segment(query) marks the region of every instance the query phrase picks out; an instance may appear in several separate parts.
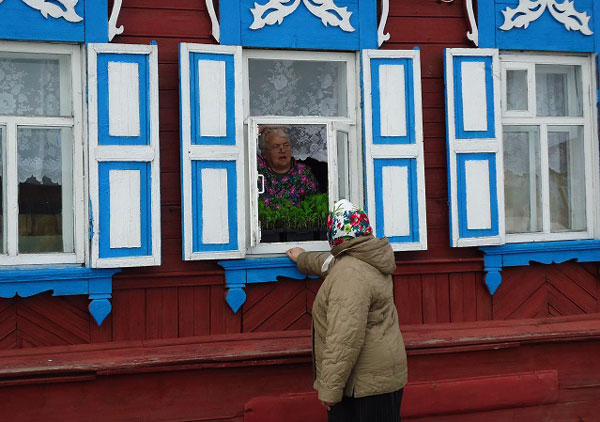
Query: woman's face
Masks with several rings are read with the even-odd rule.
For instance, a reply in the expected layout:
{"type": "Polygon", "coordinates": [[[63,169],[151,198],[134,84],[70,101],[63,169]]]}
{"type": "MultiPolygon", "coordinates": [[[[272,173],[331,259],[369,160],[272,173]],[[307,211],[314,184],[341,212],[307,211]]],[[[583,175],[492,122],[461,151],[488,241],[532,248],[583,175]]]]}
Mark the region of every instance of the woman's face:
{"type": "Polygon", "coordinates": [[[264,158],[273,170],[278,173],[284,173],[289,170],[291,163],[291,145],[289,139],[275,133],[268,133],[266,139],[266,151],[261,151],[264,158]]]}

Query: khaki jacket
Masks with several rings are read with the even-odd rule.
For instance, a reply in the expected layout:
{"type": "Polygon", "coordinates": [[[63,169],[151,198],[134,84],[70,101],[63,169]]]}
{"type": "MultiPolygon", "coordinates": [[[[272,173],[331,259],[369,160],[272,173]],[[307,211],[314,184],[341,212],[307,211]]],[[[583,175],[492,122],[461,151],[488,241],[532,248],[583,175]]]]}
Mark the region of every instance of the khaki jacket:
{"type": "Polygon", "coordinates": [[[387,239],[376,239],[371,234],[343,242],[331,251],[334,257],[327,269],[322,268],[327,258],[332,256],[328,253],[304,252],[298,256],[298,268],[303,273],[325,276],[324,282],[317,293],[312,310],[315,375],[314,387],[317,391],[320,400],[332,403],[338,403],[344,396],[362,397],[392,392],[405,386],[407,379],[407,364],[404,343],[399,329],[397,313],[393,296],[393,284],[391,274],[395,268],[394,254],[387,239]]]}

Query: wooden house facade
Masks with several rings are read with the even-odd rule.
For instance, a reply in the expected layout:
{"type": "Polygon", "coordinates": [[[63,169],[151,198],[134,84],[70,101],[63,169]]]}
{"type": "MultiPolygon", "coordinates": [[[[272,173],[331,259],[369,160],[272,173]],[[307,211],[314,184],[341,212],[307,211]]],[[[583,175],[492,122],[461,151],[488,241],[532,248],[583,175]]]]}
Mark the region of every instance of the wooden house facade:
{"type": "MultiPolygon", "coordinates": [[[[395,249],[394,295],[408,354],[409,379],[401,412],[408,421],[596,420],[600,393],[600,188],[597,59],[600,48],[600,1],[509,0],[344,0],[326,1],[172,0],[57,1],[5,0],[0,3],[0,138],[2,142],[2,243],[0,265],[0,418],[7,421],[72,420],[325,421],[326,415],[312,390],[311,307],[321,280],[302,276],[283,252],[297,242],[265,242],[257,209],[260,193],[255,159],[261,126],[316,127],[313,152],[325,174],[321,184],[330,201],[346,196],[367,209],[377,236],[388,236],[395,249]],[[334,105],[316,110],[289,103],[293,72],[315,76],[316,88],[307,81],[306,96],[329,95],[334,105]],[[258,104],[269,90],[280,92],[258,104]]],[[[308,249],[327,250],[326,241],[312,240],[301,243],[308,249]]]]}

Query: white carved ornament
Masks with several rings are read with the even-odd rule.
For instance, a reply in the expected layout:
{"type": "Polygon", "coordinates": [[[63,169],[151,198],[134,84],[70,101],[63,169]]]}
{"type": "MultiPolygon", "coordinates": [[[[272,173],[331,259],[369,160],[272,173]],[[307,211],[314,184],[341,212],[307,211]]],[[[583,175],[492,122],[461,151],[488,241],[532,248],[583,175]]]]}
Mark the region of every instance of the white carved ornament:
{"type": "Polygon", "coordinates": [[[465,2],[469,21],[469,25],[471,30],[467,32],[467,38],[473,42],[478,47],[478,30],[477,23],[475,19],[473,7],[473,0],[466,0],[466,4],[465,2]]]}
{"type": "Polygon", "coordinates": [[[382,5],[381,16],[380,21],[378,27],[378,46],[382,45],[384,41],[390,40],[390,33],[385,33],[384,31],[386,23],[388,18],[389,10],[389,0],[382,0],[382,5]]]}
{"type": "Polygon", "coordinates": [[[322,23],[326,26],[330,25],[339,27],[346,32],[354,32],[355,30],[350,23],[350,16],[353,14],[347,10],[347,7],[340,7],[336,6],[334,0],[269,0],[266,4],[260,5],[256,2],[250,11],[254,15],[254,20],[249,29],[257,30],[267,25],[281,24],[286,17],[294,12],[302,2],[312,14],[321,19],[322,23]]]}
{"type": "Polygon", "coordinates": [[[505,20],[500,29],[508,31],[513,28],[527,28],[530,23],[536,20],[548,9],[554,18],[565,26],[567,30],[574,30],[579,31],[585,35],[592,35],[593,33],[589,27],[590,16],[585,12],[581,13],[576,10],[574,5],[574,1],[566,0],[560,2],[557,0],[520,0],[519,4],[515,9],[508,8],[502,12],[504,16],[505,20]]]}
{"type": "MultiPolygon", "coordinates": [[[[81,21],[84,19],[76,13],[75,8],[79,0],[55,0],[51,1],[41,0],[21,0],[27,5],[36,10],[40,11],[44,18],[48,19],[48,16],[55,18],[63,18],[69,22],[76,23],[81,21]]],[[[3,0],[0,0],[1,4],[3,0]]]]}
{"type": "Polygon", "coordinates": [[[114,0],[113,6],[109,20],[108,27],[108,38],[110,42],[117,35],[122,34],[124,30],[124,26],[122,25],[118,27],[116,25],[122,4],[122,0],[114,0]]]}

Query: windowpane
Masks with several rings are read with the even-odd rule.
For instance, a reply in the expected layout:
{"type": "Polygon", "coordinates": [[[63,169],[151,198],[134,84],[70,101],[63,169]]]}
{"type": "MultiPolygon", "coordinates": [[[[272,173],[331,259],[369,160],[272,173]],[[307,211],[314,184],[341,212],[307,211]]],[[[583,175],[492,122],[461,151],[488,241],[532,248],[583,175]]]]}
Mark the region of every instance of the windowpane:
{"type": "Polygon", "coordinates": [[[18,247],[19,253],[73,252],[73,211],[74,205],[72,195],[73,188],[72,169],[72,130],[68,128],[26,128],[20,127],[17,132],[18,176],[18,199],[19,211],[18,222],[19,240],[18,247]]]}
{"type": "Polygon", "coordinates": [[[528,95],[527,70],[507,70],[506,74],[507,78],[507,86],[506,90],[507,100],[507,110],[512,111],[525,111],[529,109],[528,104],[528,95]]]}
{"type": "Polygon", "coordinates": [[[328,198],[327,193],[328,181],[326,129],[324,125],[288,125],[284,126],[260,126],[259,131],[259,153],[257,157],[257,167],[259,176],[259,206],[258,213],[261,230],[261,242],[276,242],[306,240],[318,240],[324,237],[325,219],[328,208],[328,198]],[[298,145],[306,135],[310,138],[307,142],[308,149],[305,154],[294,154],[301,149],[298,145]],[[320,160],[310,156],[310,147],[321,152],[325,159],[320,160]]]}
{"type": "Polygon", "coordinates": [[[583,127],[579,126],[553,126],[548,128],[548,150],[550,197],[551,232],[572,231],[581,231],[586,230],[585,166],[584,161],[583,127]]]}
{"type": "Polygon", "coordinates": [[[344,132],[338,131],[337,134],[337,153],[338,177],[339,199],[349,199],[350,191],[349,182],[350,178],[349,171],[349,143],[348,134],[344,132]]]}
{"type": "Polygon", "coordinates": [[[579,66],[557,65],[536,65],[536,92],[537,116],[583,116],[581,68],[579,66]]]}
{"type": "Polygon", "coordinates": [[[255,116],[275,115],[296,116],[347,116],[347,95],[346,91],[347,79],[345,62],[336,62],[293,60],[249,59],[249,68],[250,115],[255,116]]]}
{"type": "Polygon", "coordinates": [[[505,203],[506,233],[513,233],[537,232],[542,230],[542,217],[540,167],[540,143],[539,128],[535,126],[504,126],[504,181],[505,203]]]}
{"type": "Polygon", "coordinates": [[[8,53],[0,53],[0,115],[71,116],[71,85],[69,69],[71,64],[68,56],[48,55],[28,55],[8,53]]]}

